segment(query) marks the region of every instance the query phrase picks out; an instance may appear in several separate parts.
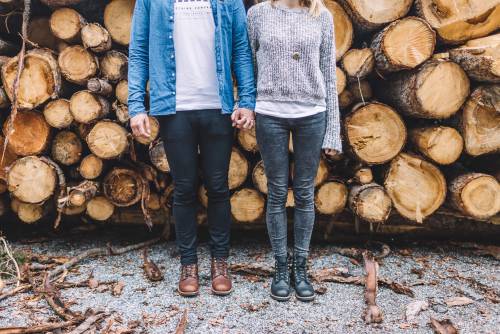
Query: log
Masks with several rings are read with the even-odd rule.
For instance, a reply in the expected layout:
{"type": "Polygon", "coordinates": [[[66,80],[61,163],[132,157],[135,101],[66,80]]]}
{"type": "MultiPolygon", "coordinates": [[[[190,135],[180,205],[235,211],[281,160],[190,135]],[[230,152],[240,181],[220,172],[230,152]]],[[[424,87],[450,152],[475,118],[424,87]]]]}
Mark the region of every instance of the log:
{"type": "Polygon", "coordinates": [[[351,93],[352,101],[351,103],[357,102],[361,102],[366,103],[371,100],[373,96],[373,92],[370,83],[366,80],[360,80],[362,81],[358,81],[350,82],[347,86],[347,90],[351,93]]]}
{"type": "Polygon", "coordinates": [[[128,81],[124,79],[125,80],[120,80],[116,86],[115,90],[115,94],[117,99],[121,104],[128,105],[128,81]]]}
{"type": "Polygon", "coordinates": [[[239,223],[252,223],[257,221],[263,216],[265,207],[265,201],[263,197],[259,192],[254,189],[246,188],[238,191],[233,194],[230,199],[231,207],[231,212],[234,219],[239,223]]]}
{"type": "Polygon", "coordinates": [[[468,40],[485,36],[498,29],[500,17],[500,5],[497,0],[471,0],[458,2],[454,0],[416,0],[415,2],[418,15],[425,19],[437,33],[441,40],[446,43],[453,44],[457,44],[465,42],[468,40]]]}
{"type": "Polygon", "coordinates": [[[362,49],[351,49],[345,53],[342,59],[342,66],[344,70],[350,81],[364,78],[371,74],[374,68],[375,60],[373,51],[369,48],[364,48],[362,49]]]}
{"type": "Polygon", "coordinates": [[[124,168],[115,168],[109,173],[108,173],[104,179],[103,186],[103,192],[107,199],[113,204],[118,207],[126,207],[131,206],[137,203],[141,200],[144,190],[144,182],[141,176],[136,172],[130,169],[124,168]]]}
{"type": "Polygon", "coordinates": [[[124,54],[118,51],[112,50],[106,53],[100,62],[100,67],[103,78],[104,78],[112,82],[116,82],[123,79],[127,78],[128,61],[128,57],[124,54]]]}
{"type": "MultiPolygon", "coordinates": [[[[51,52],[46,49],[34,49],[27,52],[24,61],[24,67],[22,71],[19,86],[18,100],[19,108],[26,109],[33,109],[44,103],[49,99],[57,98],[61,88],[61,76],[57,62],[51,52]]],[[[3,86],[10,100],[13,101],[13,90],[15,79],[17,74],[18,56],[12,58],[2,66],[2,78],[3,86]]]]}
{"type": "Polygon", "coordinates": [[[162,207],[162,205],[160,197],[157,193],[152,193],[154,192],[150,193],[146,201],[146,206],[149,210],[156,211],[160,210],[162,207]]]}
{"type": "Polygon", "coordinates": [[[126,129],[112,121],[105,120],[97,123],[92,129],[86,137],[86,141],[90,151],[98,157],[105,160],[114,159],[118,157],[127,151],[128,147],[127,133],[126,129]]]}
{"type": "Polygon", "coordinates": [[[478,220],[487,220],[500,212],[500,185],[496,179],[491,175],[479,173],[468,173],[457,177],[449,184],[450,198],[451,204],[457,209],[464,214],[478,220]]]}
{"type": "Polygon", "coordinates": [[[149,137],[135,136],[134,137],[135,140],[139,143],[144,145],[148,145],[158,138],[160,130],[160,125],[158,121],[155,117],[149,116],[148,115],[151,133],[149,137]]]}
{"type": "Polygon", "coordinates": [[[468,41],[466,44],[458,48],[449,50],[450,59],[460,65],[471,79],[482,82],[500,83],[500,33],[498,33],[493,35],[468,41]]]}
{"type": "Polygon", "coordinates": [[[249,170],[249,163],[241,151],[234,147],[233,148],[231,154],[229,170],[228,178],[229,188],[231,191],[239,187],[244,183],[248,176],[249,170]]]}
{"type": "Polygon", "coordinates": [[[12,164],[7,177],[8,188],[10,193],[21,201],[26,203],[37,204],[45,201],[51,196],[52,196],[56,187],[56,173],[50,165],[39,158],[35,156],[29,156],[18,159],[12,164]]]}
{"type": "Polygon", "coordinates": [[[434,213],[444,202],[446,195],[446,182],[443,175],[439,169],[432,164],[416,156],[406,153],[402,153],[391,161],[390,167],[387,173],[384,184],[387,192],[391,199],[396,210],[404,217],[418,223],[422,223],[424,219],[434,213]]]}
{"type": "Polygon", "coordinates": [[[31,20],[28,27],[28,39],[39,47],[44,48],[48,48],[55,51],[57,50],[58,40],[53,34],[50,28],[50,19],[46,17],[39,17],[31,20]]]}
{"type": "Polygon", "coordinates": [[[371,165],[374,164],[382,164],[391,160],[400,153],[406,142],[407,134],[405,124],[399,115],[390,107],[382,103],[374,102],[363,106],[360,104],[354,107],[352,111],[346,118],[344,122],[346,138],[348,144],[355,157],[364,163],[371,165]]]}
{"type": "Polygon", "coordinates": [[[70,127],[73,122],[74,118],[70,111],[70,101],[66,99],[58,99],[49,102],[44,108],[43,113],[45,119],[50,126],[58,129],[62,129],[70,127]]]}
{"type": "Polygon", "coordinates": [[[89,79],[95,76],[98,70],[98,65],[96,57],[80,45],[66,47],[59,55],[58,62],[62,74],[65,79],[69,81],[77,84],[86,86],[89,79]]]}
{"type": "Polygon", "coordinates": [[[465,144],[465,149],[468,154],[472,156],[478,156],[491,153],[496,153],[500,152],[500,98],[500,88],[494,85],[492,86],[483,86],[479,87],[473,92],[464,106],[461,118],[461,124],[460,128],[465,144]]]}
{"type": "Polygon", "coordinates": [[[339,102],[339,106],[341,109],[345,109],[347,108],[354,103],[354,97],[352,93],[347,89],[345,89],[339,96],[338,100],[339,102]]]}
{"type": "Polygon", "coordinates": [[[83,149],[81,140],[74,132],[68,131],[62,131],[57,134],[52,142],[52,148],[51,155],[52,159],[59,163],[63,165],[68,166],[72,165],[80,161],[83,149]]]}
{"type": "Polygon", "coordinates": [[[333,215],[338,213],[342,211],[345,207],[347,202],[347,198],[348,192],[347,187],[341,182],[332,181],[322,184],[317,190],[315,197],[315,205],[316,209],[320,214],[329,215],[333,215]]]}
{"type": "Polygon", "coordinates": [[[87,84],[87,88],[90,92],[101,95],[106,96],[110,96],[113,92],[113,88],[111,84],[106,80],[98,78],[92,78],[88,80],[87,84]]]}
{"type": "Polygon", "coordinates": [[[151,163],[160,171],[165,173],[169,173],[170,169],[165,150],[163,142],[159,140],[150,145],[149,151],[149,155],[151,163]]]}
{"type": "MultiPolygon", "coordinates": [[[[9,146],[5,147],[5,141],[4,137],[0,136],[0,181],[5,181],[7,176],[7,171],[12,163],[17,159],[17,155],[11,150],[9,146]]],[[[0,188],[3,188],[3,183],[2,185],[0,188]]],[[[0,191],[1,194],[4,191],[0,191]]]]}
{"type": "Polygon", "coordinates": [[[371,223],[385,223],[391,213],[392,205],[392,201],[383,187],[375,183],[367,183],[369,184],[355,185],[350,189],[348,201],[349,207],[353,213],[363,221],[371,223]]]}
{"type": "Polygon", "coordinates": [[[99,189],[99,183],[92,181],[87,180],[83,182],[71,188],[70,188],[67,201],[67,205],[75,207],[82,207],[86,205],[91,199],[95,197],[99,189]]]}
{"type": "Polygon", "coordinates": [[[80,39],[80,33],[82,28],[86,23],[85,19],[75,10],[71,8],[58,8],[53,12],[50,18],[50,28],[54,36],[64,41],[69,43],[76,42],[80,39]]]}
{"type": "Polygon", "coordinates": [[[429,60],[417,69],[411,71],[399,73],[391,80],[381,93],[385,98],[401,112],[409,116],[431,119],[443,119],[448,118],[456,113],[460,108],[469,94],[469,80],[465,73],[460,66],[453,62],[440,60],[429,60]]]}
{"type": "Polygon", "coordinates": [[[8,146],[13,153],[20,156],[36,155],[42,153],[49,144],[50,128],[49,124],[45,120],[44,116],[40,113],[32,111],[25,111],[21,112],[18,112],[12,125],[12,130],[9,134],[9,125],[11,121],[11,115],[3,126],[3,130],[4,136],[8,137],[8,146]]]}
{"type": "Polygon", "coordinates": [[[104,23],[106,28],[109,32],[114,42],[126,46],[130,43],[130,34],[132,17],[135,4],[135,0],[113,0],[105,7],[104,16],[104,23]]]}
{"type": "Polygon", "coordinates": [[[97,178],[102,174],[103,168],[103,162],[100,158],[93,154],[89,154],[81,160],[78,170],[79,174],[84,178],[88,180],[93,180],[97,178]]]}
{"type": "Polygon", "coordinates": [[[75,121],[81,123],[85,124],[89,124],[97,120],[101,119],[105,117],[109,114],[109,102],[105,98],[100,95],[91,92],[87,90],[82,90],[84,91],[79,91],[73,94],[70,100],[70,111],[75,121]]]}
{"type": "Polygon", "coordinates": [[[267,195],[268,193],[267,178],[265,172],[264,165],[262,160],[260,160],[255,166],[252,173],[252,179],[253,183],[257,190],[258,190],[262,193],[267,195]]]}
{"type": "Polygon", "coordinates": [[[89,23],[82,27],[81,32],[82,43],[85,48],[89,49],[93,52],[98,53],[105,52],[111,49],[112,45],[112,40],[110,35],[108,31],[98,23],[89,23]]]}
{"type": "Polygon", "coordinates": [[[413,2],[412,0],[382,0],[376,1],[352,0],[339,0],[351,18],[357,30],[361,32],[369,32],[380,29],[380,28],[389,23],[406,15],[410,9],[413,2]]]}
{"type": "Polygon", "coordinates": [[[200,203],[204,208],[208,208],[208,196],[207,191],[204,185],[199,186],[198,197],[200,203]]]}
{"type": "Polygon", "coordinates": [[[120,103],[118,100],[114,102],[113,101],[112,108],[119,122],[125,125],[128,124],[128,123],[130,119],[127,105],[120,103]]]}
{"type": "Polygon", "coordinates": [[[349,17],[343,8],[336,2],[332,0],[326,0],[325,3],[326,8],[330,11],[333,17],[335,34],[336,50],[336,60],[339,61],[347,50],[350,48],[353,42],[354,34],[352,23],[349,17]]]}
{"type": "Polygon", "coordinates": [[[106,197],[102,196],[96,196],[90,200],[87,204],[86,209],[86,214],[92,219],[96,221],[106,221],[111,218],[114,212],[115,207],[106,197]]]}
{"type": "Polygon", "coordinates": [[[463,139],[459,132],[454,128],[442,126],[432,126],[414,129],[410,133],[411,140],[420,153],[437,163],[441,165],[448,165],[458,160],[463,150],[463,139]]]}
{"type": "Polygon", "coordinates": [[[43,204],[36,204],[26,203],[20,202],[17,207],[17,212],[16,210],[17,215],[21,222],[28,224],[32,224],[37,222],[42,219],[46,212],[45,208],[43,204]]]}
{"type": "Polygon", "coordinates": [[[258,146],[256,138],[255,128],[253,128],[249,130],[239,130],[237,133],[237,140],[241,147],[246,151],[253,153],[257,153],[259,149],[258,150],[258,146]]]}
{"type": "Polygon", "coordinates": [[[62,210],[62,214],[66,216],[78,216],[82,214],[86,211],[87,208],[87,204],[84,205],[79,207],[69,206],[65,206],[62,210]]]}
{"type": "Polygon", "coordinates": [[[378,71],[383,73],[411,69],[415,68],[430,58],[433,54],[436,42],[436,36],[430,25],[425,20],[415,17],[407,17],[402,19],[395,21],[390,24],[376,35],[371,43],[371,47],[373,51],[376,65],[378,71]]]}
{"type": "Polygon", "coordinates": [[[361,167],[355,171],[353,181],[357,183],[362,185],[372,183],[373,181],[373,173],[371,168],[365,167],[361,167]]]}
{"type": "Polygon", "coordinates": [[[56,7],[69,6],[76,5],[83,1],[84,0],[40,0],[41,2],[50,7],[56,7]]]}
{"type": "Polygon", "coordinates": [[[343,93],[345,89],[347,84],[347,80],[346,75],[342,69],[337,66],[336,68],[337,86],[337,94],[339,95],[343,93]]]}
{"type": "Polygon", "coordinates": [[[295,201],[294,196],[293,189],[289,188],[287,193],[287,197],[286,204],[285,203],[286,208],[294,208],[295,206],[295,201]]]}

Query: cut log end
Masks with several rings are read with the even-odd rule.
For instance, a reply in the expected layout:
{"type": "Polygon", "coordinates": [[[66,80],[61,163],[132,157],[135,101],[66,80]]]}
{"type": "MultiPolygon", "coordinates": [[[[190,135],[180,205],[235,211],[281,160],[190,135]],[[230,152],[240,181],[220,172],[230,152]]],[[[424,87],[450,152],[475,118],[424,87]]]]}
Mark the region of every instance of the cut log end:
{"type": "Polygon", "coordinates": [[[344,54],[351,46],[353,41],[354,35],[354,31],[351,20],[343,8],[336,2],[332,0],[326,0],[325,4],[328,10],[332,13],[334,24],[335,35],[336,49],[336,61],[340,60],[344,54]]]}
{"type": "Polygon", "coordinates": [[[78,123],[88,124],[94,121],[102,118],[109,114],[109,103],[106,99],[99,95],[86,90],[85,90],[74,93],[70,100],[70,110],[73,117],[78,123]]]}
{"type": "Polygon", "coordinates": [[[253,128],[249,130],[239,130],[237,134],[237,138],[238,142],[243,149],[252,153],[254,153],[258,152],[258,148],[255,131],[255,128],[253,128]]]}
{"type": "Polygon", "coordinates": [[[80,36],[80,32],[82,27],[85,22],[83,18],[76,10],[69,8],[60,8],[53,12],[50,18],[50,28],[53,34],[58,38],[65,41],[69,42],[73,42],[77,40],[80,36]]]}
{"type": "Polygon", "coordinates": [[[100,62],[100,67],[103,77],[110,81],[115,82],[127,78],[128,61],[128,57],[124,54],[114,50],[112,50],[107,52],[100,62]]]}
{"type": "Polygon", "coordinates": [[[358,186],[354,186],[351,190],[349,196],[349,206],[353,213],[363,221],[373,223],[384,223],[388,218],[390,214],[392,206],[392,202],[384,188],[374,183],[358,186]]]}
{"type": "Polygon", "coordinates": [[[435,162],[442,165],[448,165],[456,161],[460,156],[463,150],[463,140],[459,132],[455,128],[440,126],[434,126],[430,127],[422,128],[412,130],[410,136],[412,141],[421,153],[435,162]]]}
{"type": "Polygon", "coordinates": [[[143,188],[144,182],[139,174],[130,169],[120,168],[115,168],[105,177],[103,185],[103,193],[110,202],[119,207],[126,207],[134,205],[140,201],[144,190],[143,188]]]}
{"type": "Polygon", "coordinates": [[[60,164],[68,166],[79,162],[81,157],[83,148],[80,138],[74,133],[70,131],[62,131],[57,134],[52,142],[52,148],[51,155],[54,160],[60,164]]]}
{"type": "Polygon", "coordinates": [[[261,193],[266,194],[268,193],[267,180],[267,178],[265,172],[263,161],[261,159],[255,166],[252,173],[252,178],[254,186],[258,189],[261,193]]]}
{"type": "Polygon", "coordinates": [[[359,79],[363,78],[367,76],[373,71],[375,63],[375,59],[372,50],[368,48],[362,49],[351,49],[343,56],[342,61],[342,65],[346,73],[351,79],[359,79]]]}
{"type": "Polygon", "coordinates": [[[21,156],[36,155],[41,153],[49,144],[50,128],[43,115],[37,112],[31,111],[25,111],[17,113],[12,126],[13,131],[9,131],[9,124],[11,120],[11,116],[4,124],[3,129],[4,136],[8,136],[8,146],[14,154],[21,156]]]}
{"type": "Polygon", "coordinates": [[[168,173],[170,172],[170,168],[165,151],[163,142],[160,140],[152,144],[149,150],[149,154],[151,163],[160,171],[163,172],[168,173]]]}
{"type": "Polygon", "coordinates": [[[102,159],[113,159],[118,157],[126,151],[128,147],[127,132],[125,128],[111,121],[99,121],[92,129],[87,136],[86,141],[92,153],[102,159]]]}
{"type": "Polygon", "coordinates": [[[91,23],[84,26],[81,31],[82,40],[84,47],[98,53],[103,52],[110,50],[112,45],[112,41],[110,36],[107,30],[98,23],[91,23]]]}
{"type": "Polygon", "coordinates": [[[98,65],[95,56],[80,45],[66,47],[59,55],[58,62],[62,74],[66,80],[81,85],[87,85],[87,81],[91,78],[95,76],[98,70],[98,65]]]}
{"type": "Polygon", "coordinates": [[[424,219],[436,211],[443,203],[446,196],[446,182],[443,175],[439,169],[430,163],[415,156],[404,153],[402,153],[392,160],[390,167],[385,180],[385,187],[396,209],[402,216],[422,224],[424,219]]]}
{"type": "Polygon", "coordinates": [[[397,155],[401,151],[405,144],[406,140],[406,128],[401,118],[393,109],[386,105],[379,103],[371,103],[366,105],[354,107],[352,113],[348,115],[345,121],[347,140],[357,158],[368,164],[381,164],[389,161],[397,155]]]}
{"type": "Polygon", "coordinates": [[[130,41],[130,34],[133,11],[135,4],[135,0],[114,0],[107,5],[104,12],[104,23],[112,38],[116,43],[127,46],[130,41]]]}
{"type": "Polygon", "coordinates": [[[102,196],[96,196],[87,203],[86,210],[86,214],[92,219],[98,221],[105,221],[111,218],[114,212],[115,207],[106,197],[102,196]]]}
{"type": "Polygon", "coordinates": [[[265,201],[262,195],[257,191],[253,189],[246,188],[236,192],[232,195],[230,200],[231,206],[231,211],[234,218],[237,222],[242,223],[252,223],[258,220],[263,216],[265,207],[265,201]]]}
{"type": "Polygon", "coordinates": [[[45,107],[43,112],[45,119],[50,126],[59,129],[63,129],[69,127],[72,123],[74,119],[70,111],[70,105],[69,100],[65,99],[58,99],[48,103],[45,107]]]}
{"type": "Polygon", "coordinates": [[[249,171],[249,164],[243,153],[236,148],[233,148],[231,154],[231,158],[230,162],[228,179],[229,185],[229,189],[232,190],[237,188],[242,185],[245,181],[248,175],[249,171]]]}
{"type": "Polygon", "coordinates": [[[348,192],[346,187],[343,183],[337,182],[327,182],[319,187],[315,196],[315,205],[318,212],[322,214],[328,215],[332,215],[336,214],[340,212],[345,208],[347,201],[347,196],[348,192]]]}
{"type": "Polygon", "coordinates": [[[91,154],[83,158],[78,169],[79,172],[82,177],[88,180],[92,180],[97,178],[101,175],[103,168],[103,162],[100,158],[93,154],[91,154]]]}

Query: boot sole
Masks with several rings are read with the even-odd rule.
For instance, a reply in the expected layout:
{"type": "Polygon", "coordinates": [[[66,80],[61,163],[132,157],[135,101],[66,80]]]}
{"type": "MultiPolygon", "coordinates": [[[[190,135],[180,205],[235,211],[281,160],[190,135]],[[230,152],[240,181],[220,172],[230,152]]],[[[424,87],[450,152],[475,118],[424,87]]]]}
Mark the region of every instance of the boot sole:
{"type": "Polygon", "coordinates": [[[270,294],[271,298],[277,301],[284,302],[284,301],[288,301],[290,300],[292,296],[290,295],[286,297],[274,296],[276,295],[270,294]]]}
{"type": "Polygon", "coordinates": [[[194,297],[199,295],[199,290],[194,292],[182,292],[181,290],[177,289],[178,292],[180,296],[185,297],[194,297]]]}
{"type": "Polygon", "coordinates": [[[233,291],[233,289],[232,289],[228,291],[219,291],[215,290],[212,288],[211,287],[211,291],[214,295],[221,296],[225,296],[230,295],[233,291]]]}
{"type": "Polygon", "coordinates": [[[300,296],[296,294],[297,301],[298,300],[302,302],[309,302],[314,300],[316,296],[314,295],[310,297],[300,297],[300,296]]]}

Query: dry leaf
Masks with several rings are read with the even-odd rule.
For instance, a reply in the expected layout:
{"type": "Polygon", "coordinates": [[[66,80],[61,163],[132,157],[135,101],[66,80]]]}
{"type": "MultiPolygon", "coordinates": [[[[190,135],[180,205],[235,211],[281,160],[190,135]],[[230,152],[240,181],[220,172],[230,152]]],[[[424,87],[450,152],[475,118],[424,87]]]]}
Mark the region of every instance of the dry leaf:
{"type": "Polygon", "coordinates": [[[436,334],[458,334],[458,330],[457,329],[449,319],[445,319],[440,321],[431,317],[430,319],[431,323],[430,322],[431,326],[436,334]]]}
{"type": "Polygon", "coordinates": [[[112,292],[114,296],[118,296],[122,294],[123,290],[124,286],[125,288],[125,283],[122,281],[120,281],[116,283],[113,288],[113,292],[112,292]]]}
{"type": "Polygon", "coordinates": [[[406,306],[405,317],[406,315],[406,320],[410,322],[414,321],[416,316],[422,311],[427,309],[429,306],[428,302],[423,300],[417,300],[410,303],[406,306]]]}
{"type": "Polygon", "coordinates": [[[315,290],[316,293],[320,295],[322,295],[326,293],[327,292],[327,288],[324,286],[319,286],[321,287],[317,287],[315,290]]]}
{"type": "Polygon", "coordinates": [[[446,300],[445,301],[448,307],[459,306],[463,306],[468,305],[474,303],[474,300],[471,299],[467,297],[453,297],[446,300]]]}
{"type": "Polygon", "coordinates": [[[88,285],[90,289],[95,289],[99,286],[99,282],[96,279],[92,278],[88,280],[88,285]]]}

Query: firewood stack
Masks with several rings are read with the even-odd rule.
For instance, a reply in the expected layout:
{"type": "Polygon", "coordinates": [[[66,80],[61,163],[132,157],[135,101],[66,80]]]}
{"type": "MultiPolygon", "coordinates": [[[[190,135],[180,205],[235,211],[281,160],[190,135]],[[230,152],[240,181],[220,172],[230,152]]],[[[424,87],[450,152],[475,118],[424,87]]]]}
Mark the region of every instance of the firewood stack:
{"type": "MultiPolygon", "coordinates": [[[[392,217],[398,217],[417,226],[433,215],[446,211],[471,220],[497,222],[500,208],[500,32],[500,5],[497,0],[471,0],[463,3],[452,0],[376,0],[324,0],[334,17],[337,49],[337,84],[342,116],[345,155],[338,162],[322,158],[317,174],[315,203],[319,219],[347,215],[353,224],[391,224],[392,217]]],[[[33,223],[48,217],[56,217],[56,225],[67,216],[85,216],[95,221],[128,221],[143,217],[146,222],[160,222],[168,212],[173,190],[168,161],[158,134],[158,121],[152,118],[152,138],[133,138],[128,123],[127,96],[127,56],[134,0],[93,1],[87,0],[33,0],[20,79],[16,88],[20,60],[23,1],[3,0],[0,27],[0,57],[1,73],[0,102],[2,126],[0,172],[0,215],[13,211],[24,223],[33,223]]],[[[254,131],[238,131],[235,136],[229,175],[233,219],[241,226],[256,226],[264,222],[267,182],[254,131]]],[[[199,222],[205,222],[208,199],[205,188],[200,186],[199,222]]],[[[290,142],[290,185],[287,207],[293,207],[293,138],[290,142]]]]}

